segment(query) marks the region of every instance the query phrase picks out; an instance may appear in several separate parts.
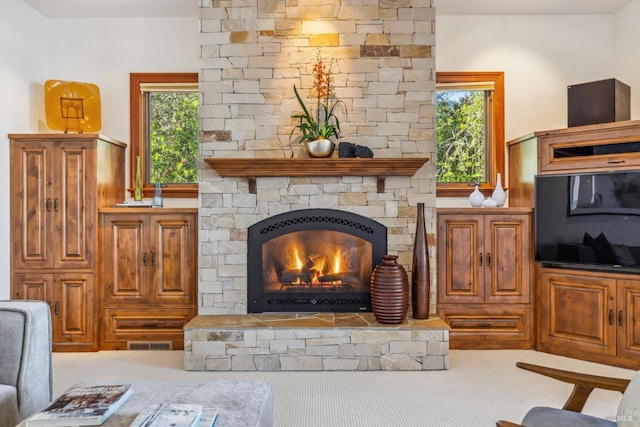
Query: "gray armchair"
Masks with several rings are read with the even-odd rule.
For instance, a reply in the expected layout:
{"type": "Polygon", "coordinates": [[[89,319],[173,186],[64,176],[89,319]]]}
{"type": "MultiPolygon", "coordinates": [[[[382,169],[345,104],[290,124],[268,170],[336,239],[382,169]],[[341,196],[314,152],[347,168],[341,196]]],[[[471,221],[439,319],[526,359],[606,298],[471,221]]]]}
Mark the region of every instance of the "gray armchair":
{"type": "Polygon", "coordinates": [[[50,402],[52,395],[52,343],[51,316],[48,304],[41,301],[13,301],[0,301],[0,426],[14,426],[30,415],[42,409],[50,402]]]}
{"type": "Polygon", "coordinates": [[[502,420],[496,423],[496,427],[624,427],[635,427],[640,426],[640,373],[636,373],[632,380],[598,376],[567,371],[520,362],[517,362],[518,367],[575,385],[573,390],[563,408],[535,407],[528,411],[520,425],[502,420]],[[590,394],[596,388],[622,392],[623,394],[616,413],[611,415],[610,419],[600,418],[581,413],[584,406],[590,394]]]}

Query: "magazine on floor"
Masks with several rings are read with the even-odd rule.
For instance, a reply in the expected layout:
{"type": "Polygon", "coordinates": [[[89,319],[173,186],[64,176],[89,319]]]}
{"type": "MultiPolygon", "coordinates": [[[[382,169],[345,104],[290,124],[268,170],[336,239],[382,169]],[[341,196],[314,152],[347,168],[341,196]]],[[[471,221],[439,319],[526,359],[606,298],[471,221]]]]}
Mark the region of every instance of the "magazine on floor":
{"type": "Polygon", "coordinates": [[[80,385],[74,386],[67,390],[44,410],[35,414],[27,420],[27,427],[75,426],[100,425],[133,393],[133,384],[117,384],[115,385],[80,385]]]}

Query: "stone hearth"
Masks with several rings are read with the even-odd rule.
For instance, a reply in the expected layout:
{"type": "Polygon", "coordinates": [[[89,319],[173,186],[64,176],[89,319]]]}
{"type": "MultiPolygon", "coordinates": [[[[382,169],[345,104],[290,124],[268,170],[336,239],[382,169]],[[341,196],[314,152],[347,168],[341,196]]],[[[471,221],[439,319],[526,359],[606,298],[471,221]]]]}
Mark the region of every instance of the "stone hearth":
{"type": "Polygon", "coordinates": [[[378,323],[372,313],[356,313],[278,314],[271,313],[243,315],[199,315],[185,326],[185,370],[227,371],[307,371],[366,370],[448,370],[449,357],[449,328],[443,321],[436,317],[425,320],[407,319],[399,325],[389,325],[378,323]]]}

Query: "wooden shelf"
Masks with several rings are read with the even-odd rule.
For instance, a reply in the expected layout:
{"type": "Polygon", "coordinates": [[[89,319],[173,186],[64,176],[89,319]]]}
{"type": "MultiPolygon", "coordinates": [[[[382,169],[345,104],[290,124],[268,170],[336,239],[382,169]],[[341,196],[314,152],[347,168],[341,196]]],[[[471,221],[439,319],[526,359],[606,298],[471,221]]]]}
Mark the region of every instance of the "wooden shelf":
{"type": "Polygon", "coordinates": [[[291,177],[314,176],[378,176],[378,192],[384,192],[384,178],[390,176],[411,176],[430,159],[421,156],[420,158],[294,158],[286,159],[264,158],[205,158],[204,161],[212,167],[221,177],[246,177],[249,181],[249,189],[250,193],[256,193],[256,185],[255,181],[257,177],[291,177]]]}

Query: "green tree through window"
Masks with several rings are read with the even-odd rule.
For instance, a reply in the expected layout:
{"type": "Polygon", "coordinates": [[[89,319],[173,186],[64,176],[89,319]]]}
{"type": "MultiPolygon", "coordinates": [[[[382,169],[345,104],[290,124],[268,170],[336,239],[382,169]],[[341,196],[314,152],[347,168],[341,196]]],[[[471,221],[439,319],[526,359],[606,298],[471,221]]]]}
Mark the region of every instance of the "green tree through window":
{"type": "Polygon", "coordinates": [[[149,124],[150,174],[148,178],[150,182],[159,182],[163,184],[174,183],[198,183],[198,130],[199,126],[198,107],[198,92],[170,92],[162,91],[160,92],[149,92],[150,117],[149,124]]]}
{"type": "Polygon", "coordinates": [[[485,91],[449,91],[437,92],[436,101],[437,127],[437,181],[455,183],[475,181],[484,182],[486,178],[485,155],[486,150],[485,127],[485,91]]]}

